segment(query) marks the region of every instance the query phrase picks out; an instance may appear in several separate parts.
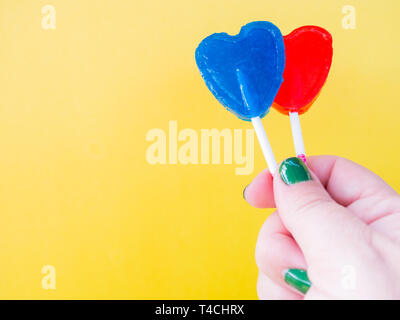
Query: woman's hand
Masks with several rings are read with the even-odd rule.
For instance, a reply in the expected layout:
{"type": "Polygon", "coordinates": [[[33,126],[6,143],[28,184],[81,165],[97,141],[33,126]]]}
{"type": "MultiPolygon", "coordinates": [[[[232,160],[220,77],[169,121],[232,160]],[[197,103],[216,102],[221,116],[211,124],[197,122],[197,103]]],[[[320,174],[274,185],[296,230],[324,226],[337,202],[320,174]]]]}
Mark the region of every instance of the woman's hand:
{"type": "Polygon", "coordinates": [[[366,169],[346,159],[330,156],[308,157],[308,169],[300,159],[292,158],[285,160],[273,178],[268,171],[261,172],[244,191],[244,198],[253,206],[259,208],[270,208],[277,207],[277,211],[268,218],[261,229],[256,248],[256,262],[259,269],[259,277],[257,286],[259,299],[400,299],[400,196],[378,176],[366,169]]]}

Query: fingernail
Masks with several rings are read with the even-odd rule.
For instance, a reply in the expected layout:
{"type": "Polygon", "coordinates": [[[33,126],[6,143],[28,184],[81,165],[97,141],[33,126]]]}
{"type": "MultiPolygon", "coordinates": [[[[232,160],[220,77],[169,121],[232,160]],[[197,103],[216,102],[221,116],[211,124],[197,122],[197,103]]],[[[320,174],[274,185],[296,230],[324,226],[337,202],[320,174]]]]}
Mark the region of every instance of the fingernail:
{"type": "Polygon", "coordinates": [[[306,181],[312,180],[311,176],[306,166],[303,161],[296,157],[292,157],[294,158],[289,158],[283,161],[279,169],[280,175],[283,181],[288,185],[290,185],[306,181]]]}
{"type": "Polygon", "coordinates": [[[248,189],[248,184],[244,189],[243,192],[243,197],[245,201],[246,199],[245,194],[247,187],[248,189]]]}
{"type": "Polygon", "coordinates": [[[311,283],[308,277],[307,272],[306,270],[300,269],[287,269],[284,275],[284,278],[285,282],[298,291],[304,294],[306,294],[309,289],[311,285],[311,283]]]}

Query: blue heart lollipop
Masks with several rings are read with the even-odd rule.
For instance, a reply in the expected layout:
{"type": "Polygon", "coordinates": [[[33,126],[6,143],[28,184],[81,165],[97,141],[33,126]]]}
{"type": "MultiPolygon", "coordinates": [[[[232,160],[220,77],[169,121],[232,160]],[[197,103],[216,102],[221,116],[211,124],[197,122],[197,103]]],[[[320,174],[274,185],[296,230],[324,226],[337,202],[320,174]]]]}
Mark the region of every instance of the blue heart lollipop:
{"type": "Polygon", "coordinates": [[[197,48],[195,56],[198,67],[207,86],[219,102],[241,119],[248,121],[257,117],[262,118],[268,113],[283,80],[283,73],[285,65],[285,49],[282,34],[276,26],[269,22],[258,21],[250,23],[242,27],[239,34],[235,36],[231,36],[225,33],[216,33],[204,39],[197,48]]]}

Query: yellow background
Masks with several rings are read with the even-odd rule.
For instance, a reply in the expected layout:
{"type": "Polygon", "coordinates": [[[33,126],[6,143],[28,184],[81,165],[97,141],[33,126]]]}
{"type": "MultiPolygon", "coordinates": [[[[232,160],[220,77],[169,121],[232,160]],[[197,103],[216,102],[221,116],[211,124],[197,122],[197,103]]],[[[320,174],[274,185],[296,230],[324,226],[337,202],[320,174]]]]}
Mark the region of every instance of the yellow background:
{"type": "MultiPolygon", "coordinates": [[[[308,113],[301,118],[307,154],[336,154],[351,158],[375,171],[396,188],[400,189],[399,151],[400,87],[399,1],[247,0],[168,0],[0,0],[0,298],[256,298],[256,271],[254,251],[258,230],[271,211],[253,209],[242,200],[242,190],[266,164],[256,143],[255,172],[249,176],[235,176],[234,165],[149,165],[144,156],[150,143],[145,140],[146,133],[155,127],[168,131],[168,120],[178,120],[178,129],[192,128],[199,132],[203,128],[250,128],[249,124],[238,120],[224,110],[206,89],[194,62],[194,49],[204,37],[215,32],[237,33],[242,25],[254,20],[269,20],[279,26],[284,34],[302,25],[311,24],[323,26],[334,35],[334,61],[329,79],[320,97],[308,113]],[[43,30],[41,7],[53,4],[57,11],[57,30],[43,30]],[[342,29],[342,7],[349,4],[357,9],[357,26],[355,30],[342,29]],[[56,290],[43,290],[41,268],[45,265],[54,265],[56,269],[56,290]]],[[[277,160],[293,155],[289,120],[274,110],[264,120],[277,160]]]]}

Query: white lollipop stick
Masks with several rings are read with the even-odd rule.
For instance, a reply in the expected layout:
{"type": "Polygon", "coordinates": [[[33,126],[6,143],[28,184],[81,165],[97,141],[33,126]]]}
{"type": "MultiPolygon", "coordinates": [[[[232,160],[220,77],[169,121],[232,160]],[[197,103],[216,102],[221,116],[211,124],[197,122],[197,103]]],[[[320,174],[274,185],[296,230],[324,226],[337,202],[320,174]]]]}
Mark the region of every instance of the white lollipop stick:
{"type": "MultiPolygon", "coordinates": [[[[261,120],[262,119],[258,116],[251,119],[264,156],[266,160],[269,170],[272,175],[275,173],[277,165],[272,149],[263,126],[261,120]]],[[[252,110],[253,108],[254,99],[252,94],[252,90],[249,90],[249,82],[247,76],[237,67],[236,72],[237,78],[241,92],[242,96],[243,102],[248,110],[252,110]]],[[[251,81],[250,84],[251,87],[251,81]]]]}
{"type": "Polygon", "coordinates": [[[272,175],[274,175],[275,171],[276,171],[277,165],[273,152],[265,131],[261,120],[260,117],[255,117],[251,119],[251,120],[255,130],[257,138],[258,138],[262,151],[267,163],[269,170],[272,175]]]}
{"type": "Polygon", "coordinates": [[[305,162],[306,162],[305,150],[302,133],[299,117],[299,114],[296,112],[289,112],[289,115],[290,119],[293,138],[295,149],[296,155],[305,162]]]}

